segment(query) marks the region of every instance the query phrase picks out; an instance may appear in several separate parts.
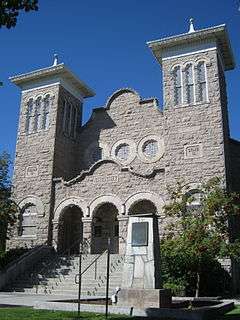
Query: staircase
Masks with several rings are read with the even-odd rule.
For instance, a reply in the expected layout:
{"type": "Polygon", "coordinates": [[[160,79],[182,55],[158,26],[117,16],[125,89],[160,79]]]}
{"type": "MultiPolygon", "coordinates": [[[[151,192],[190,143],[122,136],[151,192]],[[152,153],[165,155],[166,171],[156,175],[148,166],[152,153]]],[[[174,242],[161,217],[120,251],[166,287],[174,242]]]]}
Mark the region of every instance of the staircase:
{"type": "MultiPolygon", "coordinates": [[[[32,294],[39,294],[62,295],[65,297],[77,298],[78,292],[78,284],[75,283],[75,278],[79,271],[79,256],[72,256],[68,257],[64,256],[60,256],[54,254],[41,263],[27,274],[22,275],[15,281],[8,286],[4,291],[13,292],[22,292],[32,294]]],[[[105,296],[106,278],[106,259],[107,261],[106,253],[100,255],[94,254],[86,254],[82,255],[82,266],[81,270],[85,273],[82,276],[81,296],[105,296]]],[[[121,286],[121,283],[124,255],[112,254],[110,256],[110,274],[109,295],[111,295],[115,288],[121,286]]]]}

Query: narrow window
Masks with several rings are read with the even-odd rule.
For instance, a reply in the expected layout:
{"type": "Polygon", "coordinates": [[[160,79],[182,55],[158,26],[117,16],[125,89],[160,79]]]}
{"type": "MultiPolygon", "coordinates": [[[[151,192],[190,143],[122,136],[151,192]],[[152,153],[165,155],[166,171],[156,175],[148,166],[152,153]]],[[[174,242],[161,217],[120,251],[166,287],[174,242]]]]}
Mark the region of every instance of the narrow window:
{"type": "Polygon", "coordinates": [[[42,125],[42,129],[45,130],[49,128],[49,119],[50,103],[50,97],[48,94],[44,99],[43,112],[42,125]]]}
{"type": "Polygon", "coordinates": [[[178,67],[175,67],[173,72],[174,80],[174,106],[181,105],[182,101],[182,83],[181,70],[180,66],[176,66],[178,67]]]}
{"type": "Polygon", "coordinates": [[[202,62],[199,62],[196,69],[196,79],[197,85],[196,83],[197,97],[197,102],[206,102],[207,100],[207,90],[205,64],[202,60],[202,62]]]}
{"type": "Polygon", "coordinates": [[[70,135],[73,139],[75,136],[76,120],[76,108],[72,106],[71,122],[71,130],[70,135]]]}
{"type": "Polygon", "coordinates": [[[26,121],[25,127],[25,131],[28,135],[31,131],[31,127],[32,123],[31,122],[33,114],[33,99],[30,99],[27,104],[26,121]]]}
{"type": "Polygon", "coordinates": [[[66,115],[65,124],[65,128],[64,132],[69,136],[70,132],[70,128],[71,116],[71,105],[68,103],[67,102],[65,106],[66,108],[66,115]]]}
{"type": "Polygon", "coordinates": [[[185,103],[190,104],[194,103],[194,87],[193,72],[193,68],[192,64],[188,64],[190,65],[187,65],[184,72],[185,76],[185,103]]]}
{"type": "Polygon", "coordinates": [[[37,213],[36,206],[32,204],[31,204],[24,208],[24,209],[22,212],[21,218],[21,222],[20,235],[27,236],[35,236],[36,234],[36,219],[37,213]]]}
{"type": "Polygon", "coordinates": [[[39,97],[35,102],[35,108],[34,119],[33,132],[37,132],[40,128],[40,122],[41,110],[41,106],[42,100],[41,102],[41,97],[39,97]]]}

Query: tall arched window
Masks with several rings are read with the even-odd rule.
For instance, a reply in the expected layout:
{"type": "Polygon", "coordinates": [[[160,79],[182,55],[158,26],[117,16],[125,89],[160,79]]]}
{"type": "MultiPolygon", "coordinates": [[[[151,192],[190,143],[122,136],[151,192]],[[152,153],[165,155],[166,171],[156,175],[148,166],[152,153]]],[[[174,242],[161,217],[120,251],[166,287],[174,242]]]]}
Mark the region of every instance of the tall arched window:
{"type": "Polygon", "coordinates": [[[207,92],[206,73],[206,68],[205,63],[206,62],[202,61],[198,63],[196,69],[196,93],[197,91],[196,97],[196,101],[199,102],[206,102],[207,100],[207,92]]]}
{"type": "Polygon", "coordinates": [[[25,236],[35,236],[36,234],[36,224],[37,210],[35,205],[33,204],[29,204],[22,210],[21,215],[20,229],[19,231],[20,235],[25,236]]]}
{"type": "Polygon", "coordinates": [[[76,109],[73,105],[72,107],[71,118],[71,123],[70,136],[74,138],[75,137],[76,121],[76,109]]]}
{"type": "Polygon", "coordinates": [[[27,104],[26,121],[25,127],[25,131],[27,134],[31,132],[32,132],[33,118],[33,114],[34,110],[33,109],[34,103],[32,98],[30,99],[29,100],[27,104]]]}
{"type": "Polygon", "coordinates": [[[37,132],[40,128],[41,130],[40,121],[41,113],[42,99],[41,97],[38,97],[35,102],[35,108],[34,117],[34,121],[33,132],[37,132]]]}
{"type": "Polygon", "coordinates": [[[63,132],[64,132],[66,136],[74,138],[76,137],[76,133],[77,121],[78,112],[77,107],[73,105],[66,100],[64,101],[63,110],[63,132]]]}
{"type": "Polygon", "coordinates": [[[50,96],[48,95],[44,98],[43,105],[43,112],[42,125],[42,129],[45,130],[49,128],[49,120],[50,104],[50,96]]]}
{"type": "Polygon", "coordinates": [[[188,64],[185,69],[184,71],[185,89],[185,103],[189,104],[194,103],[194,85],[193,70],[193,66],[192,64],[188,64]]]}
{"type": "Polygon", "coordinates": [[[174,104],[175,106],[183,104],[182,103],[182,81],[181,68],[180,66],[176,66],[173,71],[174,83],[174,104]]]}

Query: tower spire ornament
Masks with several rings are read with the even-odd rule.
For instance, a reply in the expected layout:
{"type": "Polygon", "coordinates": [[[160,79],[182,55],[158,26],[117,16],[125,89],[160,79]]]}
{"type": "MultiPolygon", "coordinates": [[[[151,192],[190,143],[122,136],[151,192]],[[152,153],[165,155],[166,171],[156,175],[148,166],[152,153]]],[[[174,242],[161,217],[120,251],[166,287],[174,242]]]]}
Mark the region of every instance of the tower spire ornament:
{"type": "Polygon", "coordinates": [[[59,61],[58,60],[58,54],[55,53],[54,55],[54,59],[53,66],[54,66],[58,65],[59,61]]]}
{"type": "Polygon", "coordinates": [[[195,32],[194,23],[193,25],[194,19],[192,18],[190,18],[189,21],[190,24],[188,33],[190,33],[195,32]]]}

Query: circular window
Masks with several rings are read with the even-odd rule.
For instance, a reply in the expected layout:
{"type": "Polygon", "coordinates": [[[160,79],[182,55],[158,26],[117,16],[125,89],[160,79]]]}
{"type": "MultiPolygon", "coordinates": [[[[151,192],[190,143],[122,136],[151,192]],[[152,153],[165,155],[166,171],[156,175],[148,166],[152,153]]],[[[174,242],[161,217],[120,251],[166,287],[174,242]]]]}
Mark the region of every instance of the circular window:
{"type": "Polygon", "coordinates": [[[130,149],[129,145],[125,143],[122,143],[124,144],[120,144],[116,149],[115,152],[115,156],[119,159],[123,161],[127,161],[129,157],[129,153],[130,149]]]}
{"type": "Polygon", "coordinates": [[[134,141],[130,139],[121,139],[114,144],[111,151],[111,157],[120,162],[126,165],[132,162],[136,156],[136,145],[134,141]]]}
{"type": "Polygon", "coordinates": [[[164,152],[164,142],[162,138],[158,136],[154,135],[149,135],[140,140],[140,141],[138,145],[138,155],[141,160],[146,163],[152,163],[157,161],[163,156],[164,152]]]}
{"type": "Polygon", "coordinates": [[[156,140],[150,139],[152,140],[147,140],[143,145],[142,150],[144,155],[147,157],[151,158],[156,156],[158,152],[158,142],[156,140]]]}

